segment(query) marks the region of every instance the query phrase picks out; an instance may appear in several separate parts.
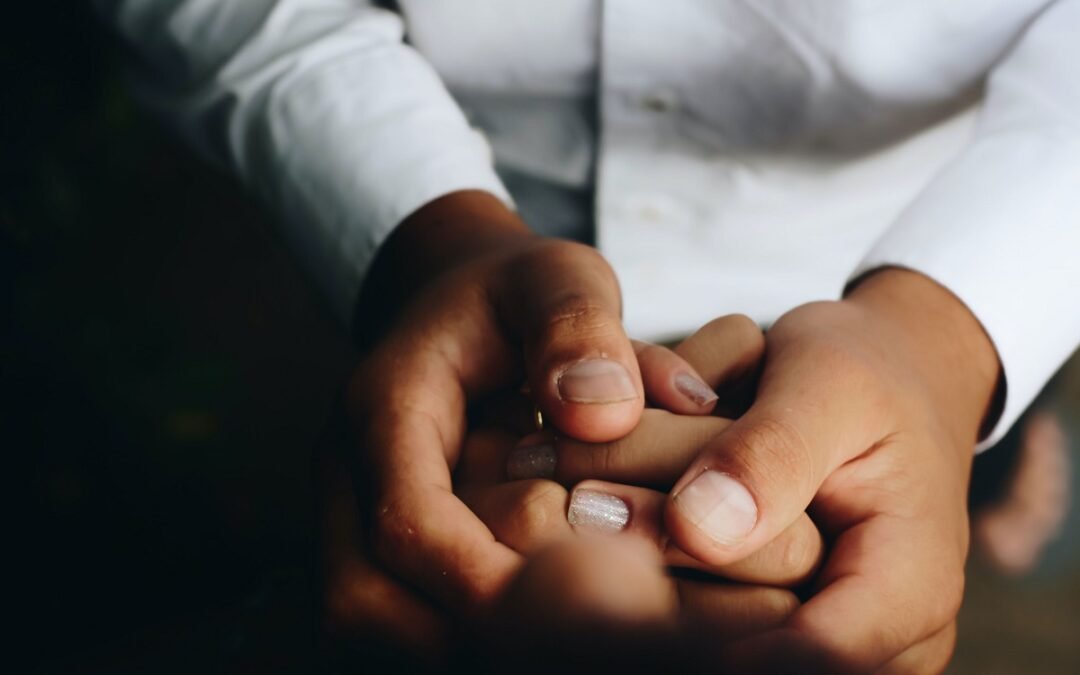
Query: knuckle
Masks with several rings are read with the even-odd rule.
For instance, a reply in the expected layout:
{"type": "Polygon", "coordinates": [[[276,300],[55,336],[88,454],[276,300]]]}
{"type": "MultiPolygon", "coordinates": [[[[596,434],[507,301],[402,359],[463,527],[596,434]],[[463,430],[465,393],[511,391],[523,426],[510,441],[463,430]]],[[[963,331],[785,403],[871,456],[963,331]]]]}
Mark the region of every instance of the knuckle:
{"type": "Polygon", "coordinates": [[[467,613],[474,612],[482,608],[489,607],[497,595],[489,581],[470,577],[455,578],[454,595],[454,600],[463,611],[467,613]]]}
{"type": "Polygon", "coordinates": [[[778,623],[783,621],[795,614],[801,605],[799,599],[793,592],[782,589],[770,589],[759,598],[768,615],[778,623]]]}
{"type": "Polygon", "coordinates": [[[547,239],[528,249],[524,256],[510,261],[513,266],[509,273],[522,281],[552,278],[553,271],[570,270],[577,272],[587,271],[589,275],[595,275],[595,279],[615,289],[619,288],[617,278],[613,269],[604,256],[594,247],[580,243],[559,239],[547,239]]]}
{"type": "Polygon", "coordinates": [[[557,531],[564,517],[568,492],[556,482],[545,480],[536,480],[529,483],[513,510],[511,518],[511,523],[516,539],[528,548],[547,542],[557,531]]]}
{"type": "Polygon", "coordinates": [[[562,482],[590,479],[611,479],[619,475],[619,469],[622,463],[622,448],[627,438],[609,442],[593,443],[579,442],[565,437],[558,440],[558,452],[557,475],[562,482]]]}
{"type": "Polygon", "coordinates": [[[543,343],[572,338],[575,342],[616,333],[619,325],[617,319],[600,303],[596,299],[578,291],[568,291],[560,298],[545,318],[541,334],[543,343]]]}
{"type": "Polygon", "coordinates": [[[736,454],[739,461],[746,464],[753,462],[755,467],[767,472],[760,475],[760,479],[788,491],[792,485],[798,486],[801,494],[808,494],[812,492],[817,474],[817,463],[812,449],[802,432],[792,423],[775,418],[768,418],[757,421],[743,430],[736,439],[736,454]]]}
{"type": "Polygon", "coordinates": [[[757,322],[745,314],[733,314],[721,317],[715,321],[716,327],[733,336],[739,344],[764,346],[764,334],[757,322]]]}
{"type": "Polygon", "coordinates": [[[392,562],[399,559],[404,553],[410,551],[418,536],[419,524],[413,520],[408,511],[402,508],[393,500],[381,500],[376,504],[373,521],[372,536],[375,552],[380,559],[387,562],[392,562]]]}
{"type": "Polygon", "coordinates": [[[368,576],[351,572],[346,572],[329,582],[324,590],[323,603],[323,624],[328,633],[333,636],[342,637],[360,630],[371,622],[373,613],[378,605],[378,585],[368,576]]]}
{"type": "Polygon", "coordinates": [[[552,261],[565,264],[576,264],[594,266],[599,269],[611,271],[610,265],[601,253],[594,247],[577,242],[560,239],[550,239],[537,249],[539,255],[537,259],[542,265],[549,265],[552,261]]]}
{"type": "Polygon", "coordinates": [[[654,363],[661,366],[666,360],[674,355],[670,349],[656,344],[638,341],[635,348],[637,358],[640,364],[654,363]]]}
{"type": "Polygon", "coordinates": [[[760,355],[765,350],[765,340],[763,331],[754,320],[744,314],[732,314],[720,317],[709,322],[699,331],[700,335],[718,338],[722,337],[724,345],[729,346],[733,353],[746,355],[747,359],[760,355]]]}
{"type": "Polygon", "coordinates": [[[594,477],[603,478],[605,477],[610,478],[616,473],[620,460],[623,457],[622,440],[601,444],[596,446],[591,454],[592,460],[592,471],[594,477]]]}
{"type": "Polygon", "coordinates": [[[780,553],[781,568],[783,575],[797,583],[811,575],[816,567],[818,546],[816,540],[811,536],[804,534],[786,537],[780,553]]]}

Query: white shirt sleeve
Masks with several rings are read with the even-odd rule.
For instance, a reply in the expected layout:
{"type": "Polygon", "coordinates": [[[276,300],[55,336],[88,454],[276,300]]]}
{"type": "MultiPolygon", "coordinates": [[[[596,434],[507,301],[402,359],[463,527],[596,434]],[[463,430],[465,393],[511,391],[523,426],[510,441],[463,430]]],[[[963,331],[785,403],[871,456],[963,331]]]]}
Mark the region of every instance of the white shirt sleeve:
{"type": "Polygon", "coordinates": [[[1003,366],[1007,389],[1004,410],[991,435],[979,445],[980,450],[998,441],[1080,342],[1080,0],[1059,0],[1038,16],[989,77],[979,123],[972,141],[921,193],[870,251],[852,278],[879,266],[896,265],[920,271],[947,287],[969,307],[992,339],[1003,366]]]}
{"type": "Polygon", "coordinates": [[[347,326],[362,278],[380,244],[404,217],[433,198],[461,189],[483,189],[510,203],[510,197],[494,172],[490,148],[481,134],[472,128],[431,67],[403,41],[404,25],[399,15],[359,0],[96,0],[103,15],[111,22],[136,55],[136,74],[142,96],[206,154],[236,172],[281,218],[285,236],[347,326]]]}

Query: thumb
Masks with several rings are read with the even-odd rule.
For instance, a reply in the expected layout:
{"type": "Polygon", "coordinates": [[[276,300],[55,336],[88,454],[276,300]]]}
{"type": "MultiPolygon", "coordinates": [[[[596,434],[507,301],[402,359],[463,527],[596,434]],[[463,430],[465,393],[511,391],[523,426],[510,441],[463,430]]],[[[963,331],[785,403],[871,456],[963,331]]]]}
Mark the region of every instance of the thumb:
{"type": "Polygon", "coordinates": [[[860,449],[872,446],[871,424],[866,402],[855,383],[849,388],[812,359],[786,359],[766,365],[757,399],[746,413],[707,444],[674,487],[665,509],[665,523],[673,541],[683,550],[706,563],[722,565],[742,559],[774,539],[802,515],[828,475],[860,449]]]}
{"type": "Polygon", "coordinates": [[[622,326],[620,292],[613,271],[599,253],[591,247],[552,239],[515,258],[506,286],[495,290],[498,311],[513,333],[522,340],[531,393],[548,421],[566,434],[584,441],[599,442],[617,439],[635,428],[644,407],[644,394],[635,352],[622,326]]]}

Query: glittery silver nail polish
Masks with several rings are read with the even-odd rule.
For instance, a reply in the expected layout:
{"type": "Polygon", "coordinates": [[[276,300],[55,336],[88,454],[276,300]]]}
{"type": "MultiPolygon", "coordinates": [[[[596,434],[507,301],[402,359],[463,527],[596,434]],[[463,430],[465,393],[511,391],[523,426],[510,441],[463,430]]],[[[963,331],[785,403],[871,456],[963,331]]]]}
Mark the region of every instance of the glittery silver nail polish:
{"type": "Polygon", "coordinates": [[[574,527],[597,532],[615,533],[625,529],[628,524],[630,516],[629,507],[625,501],[613,495],[590,489],[580,488],[573,491],[567,515],[569,523],[574,527]]]}
{"type": "Polygon", "coordinates": [[[550,478],[554,475],[556,464],[556,453],[552,444],[542,444],[533,446],[522,447],[511,450],[507,457],[506,468],[507,477],[511,480],[550,478]]]}

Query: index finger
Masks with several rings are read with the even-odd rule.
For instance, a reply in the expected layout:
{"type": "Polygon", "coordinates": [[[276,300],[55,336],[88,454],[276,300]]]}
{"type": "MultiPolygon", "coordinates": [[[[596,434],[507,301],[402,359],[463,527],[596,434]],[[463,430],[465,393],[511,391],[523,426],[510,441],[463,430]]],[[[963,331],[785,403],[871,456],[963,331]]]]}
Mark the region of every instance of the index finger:
{"type": "Polygon", "coordinates": [[[384,655],[396,662],[411,664],[415,658],[431,666],[443,658],[447,649],[447,627],[443,617],[427,602],[370,561],[362,538],[363,529],[348,460],[350,448],[343,412],[339,402],[335,407],[334,417],[316,444],[313,464],[318,485],[322,606],[327,633],[349,647],[360,647],[377,661],[384,655]]]}

